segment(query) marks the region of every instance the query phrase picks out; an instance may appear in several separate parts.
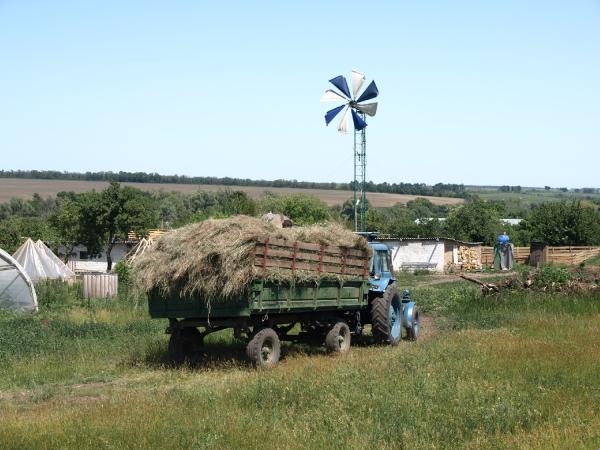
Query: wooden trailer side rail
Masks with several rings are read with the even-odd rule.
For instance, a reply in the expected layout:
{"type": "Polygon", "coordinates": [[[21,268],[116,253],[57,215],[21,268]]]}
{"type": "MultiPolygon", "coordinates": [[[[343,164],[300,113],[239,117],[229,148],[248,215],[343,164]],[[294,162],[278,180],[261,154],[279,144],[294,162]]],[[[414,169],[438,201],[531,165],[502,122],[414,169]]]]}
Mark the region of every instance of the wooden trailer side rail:
{"type": "Polygon", "coordinates": [[[319,274],[330,274],[363,277],[368,277],[369,264],[371,254],[370,250],[360,250],[341,247],[329,246],[277,239],[269,239],[257,244],[254,253],[254,265],[262,270],[264,277],[269,268],[275,268],[294,271],[298,270],[313,271],[319,274]]]}

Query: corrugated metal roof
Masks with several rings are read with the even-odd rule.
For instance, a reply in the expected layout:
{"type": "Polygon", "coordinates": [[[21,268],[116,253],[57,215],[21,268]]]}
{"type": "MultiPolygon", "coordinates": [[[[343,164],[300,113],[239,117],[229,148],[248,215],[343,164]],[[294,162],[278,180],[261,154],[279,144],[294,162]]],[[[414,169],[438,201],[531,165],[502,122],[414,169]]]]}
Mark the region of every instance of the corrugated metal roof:
{"type": "Polygon", "coordinates": [[[446,241],[455,242],[460,244],[471,245],[482,245],[484,242],[469,242],[457,240],[457,239],[441,237],[395,237],[388,236],[384,237],[379,237],[376,241],[386,242],[393,241],[446,241]]]}

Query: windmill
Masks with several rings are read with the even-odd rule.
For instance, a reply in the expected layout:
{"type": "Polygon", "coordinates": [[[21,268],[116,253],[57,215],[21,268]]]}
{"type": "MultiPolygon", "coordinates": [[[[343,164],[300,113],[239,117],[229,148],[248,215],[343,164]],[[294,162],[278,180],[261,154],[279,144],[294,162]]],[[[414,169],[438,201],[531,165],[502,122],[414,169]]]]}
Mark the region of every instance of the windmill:
{"type": "Polygon", "coordinates": [[[356,231],[365,231],[366,197],[365,189],[366,185],[366,116],[375,116],[377,109],[377,102],[367,103],[362,102],[376,98],[379,92],[374,80],[370,83],[362,93],[358,95],[365,80],[365,75],[353,69],[352,74],[352,96],[345,77],[340,75],[328,81],[338,90],[327,89],[320,101],[341,101],[343,104],[328,111],[325,115],[326,126],[342,111],[342,116],[337,130],[344,133],[348,133],[348,115],[351,114],[354,128],[354,179],[353,183],[354,201],[354,219],[356,231]]]}

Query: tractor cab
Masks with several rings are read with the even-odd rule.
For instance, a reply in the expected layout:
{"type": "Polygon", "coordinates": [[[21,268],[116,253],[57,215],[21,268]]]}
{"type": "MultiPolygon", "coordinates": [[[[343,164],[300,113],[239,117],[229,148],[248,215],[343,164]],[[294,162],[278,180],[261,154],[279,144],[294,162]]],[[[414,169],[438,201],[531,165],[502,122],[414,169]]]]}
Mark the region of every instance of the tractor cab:
{"type": "Polygon", "coordinates": [[[369,273],[369,285],[371,291],[376,292],[384,292],[388,285],[395,282],[396,280],[394,276],[390,252],[389,248],[385,244],[374,242],[369,242],[369,246],[373,252],[370,264],[369,273]]]}

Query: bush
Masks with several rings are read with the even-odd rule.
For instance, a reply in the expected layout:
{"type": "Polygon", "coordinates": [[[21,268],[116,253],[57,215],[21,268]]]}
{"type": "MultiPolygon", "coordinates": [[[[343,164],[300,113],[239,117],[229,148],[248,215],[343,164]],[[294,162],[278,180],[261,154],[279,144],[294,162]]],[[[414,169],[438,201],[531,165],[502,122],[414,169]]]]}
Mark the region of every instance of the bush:
{"type": "Polygon", "coordinates": [[[83,300],[82,291],[82,282],[76,282],[71,284],[58,280],[47,280],[40,280],[35,286],[39,307],[42,309],[57,309],[66,308],[78,304],[83,300]]]}
{"type": "Polygon", "coordinates": [[[113,270],[117,273],[118,276],[119,286],[124,286],[129,287],[133,281],[132,274],[132,267],[127,261],[123,259],[116,263],[113,270]]]}
{"type": "Polygon", "coordinates": [[[572,275],[563,267],[551,265],[546,265],[541,267],[534,280],[534,286],[538,288],[547,288],[551,290],[564,285],[572,279],[572,275]]]}

